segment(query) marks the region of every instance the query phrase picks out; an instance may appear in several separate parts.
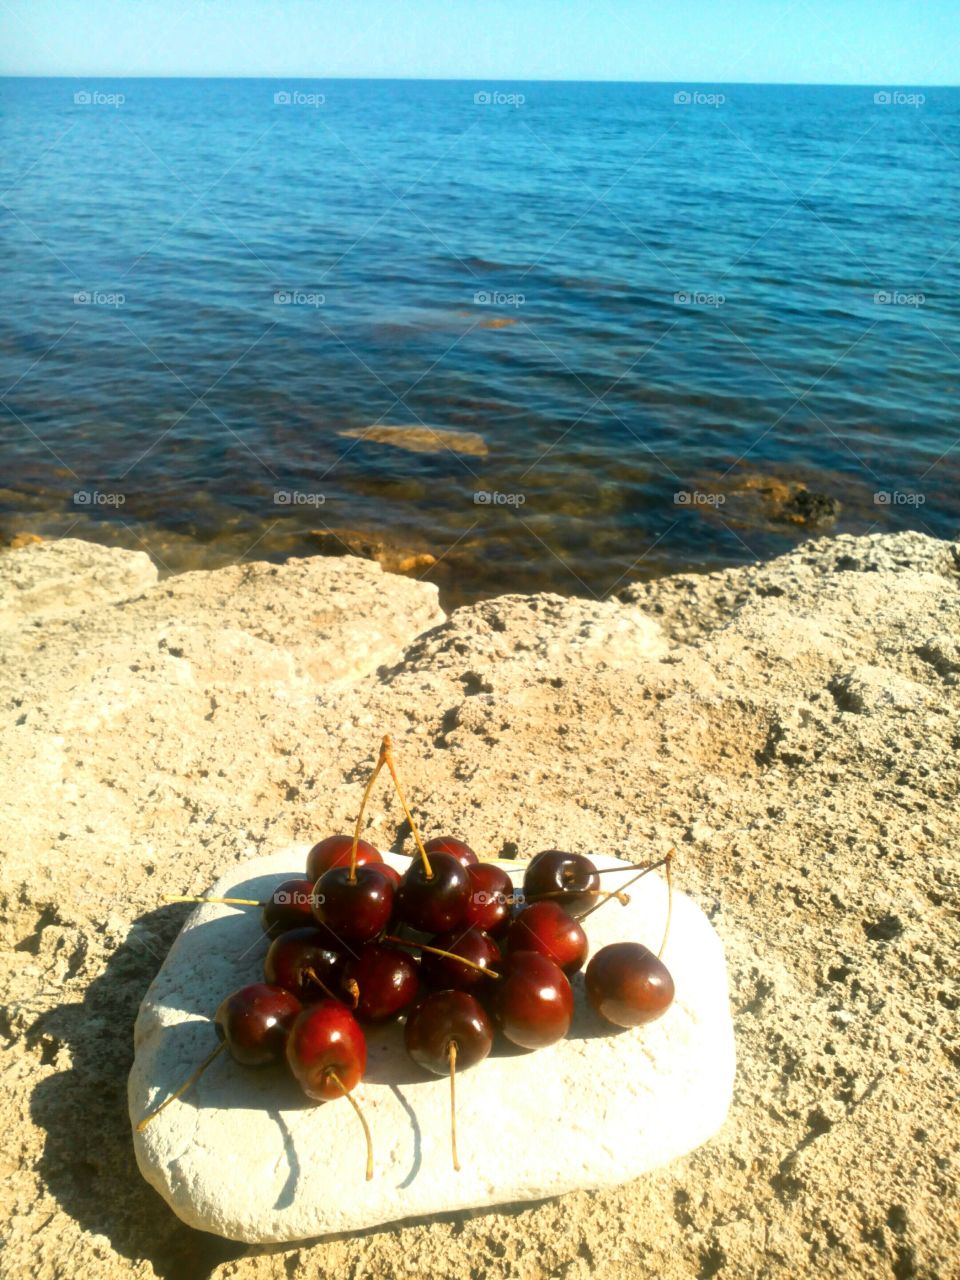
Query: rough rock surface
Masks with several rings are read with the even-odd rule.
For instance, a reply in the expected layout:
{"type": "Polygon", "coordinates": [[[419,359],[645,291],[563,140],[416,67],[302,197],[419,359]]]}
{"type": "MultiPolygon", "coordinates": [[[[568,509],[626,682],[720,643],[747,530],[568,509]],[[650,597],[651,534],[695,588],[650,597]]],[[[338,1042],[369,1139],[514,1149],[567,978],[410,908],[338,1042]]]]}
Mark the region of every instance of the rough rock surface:
{"type": "MultiPolygon", "coordinates": [[[[960,1273],[957,1215],[957,970],[960,549],[916,534],[812,541],[769,565],[651,583],[605,605],[546,596],[473,605],[419,639],[438,617],[433,592],[353,559],[244,566],[222,591],[216,574],[186,575],[129,597],[127,557],[117,556],[116,603],[22,625],[3,636],[2,821],[4,1262],[7,1275],[247,1280],[383,1276],[561,1278],[874,1276],[926,1280],[960,1273]],[[346,827],[384,731],[391,731],[417,818],[431,831],[460,832],[485,853],[527,854],[550,845],[642,855],[678,846],[677,882],[709,915],[727,951],[739,1067],[732,1110],[718,1135],[698,1151],[616,1190],[572,1193],[537,1205],[454,1214],[297,1247],[247,1248],[184,1227],[136,1171],[124,1094],[135,1012],[189,909],[162,903],[162,894],[202,890],[226,864],[346,827]],[[333,609],[327,588],[354,596],[350,615],[318,645],[303,618],[319,601],[333,609]],[[386,639],[357,669],[342,646],[368,611],[386,639]],[[157,635],[194,626],[194,645],[173,655],[157,635]],[[221,627],[204,605],[204,578],[224,611],[221,627]],[[229,660],[212,646],[233,631],[229,660]],[[603,641],[571,643],[594,628],[603,641]],[[654,644],[644,614],[662,625],[654,644]]],[[[384,848],[405,836],[402,812],[384,787],[367,833],[384,848]]]]}
{"type": "MultiPolygon", "coordinates": [[[[374,1136],[375,1176],[368,1185],[363,1179],[363,1146],[354,1113],[345,1105],[313,1107],[283,1071],[251,1071],[222,1060],[185,1097],[164,1110],[134,1140],[140,1169],[186,1223],[225,1236],[254,1242],[295,1241],[451,1210],[534,1200],[568,1191],[618,1185],[693,1149],[715,1134],[727,1114],[734,1078],[734,1044],[722,947],[702,911],[685,895],[676,893],[665,957],[676,986],[676,999],[664,1016],[649,1026],[620,1032],[593,1013],[585,997],[582,973],[574,976],[575,1016],[567,1038],[536,1054],[515,1053],[503,1044],[459,1082],[457,1114],[462,1168],[455,1176],[450,1169],[448,1082],[414,1068],[404,1050],[400,1027],[367,1028],[368,1074],[356,1092],[374,1136]]],[[[179,1087],[211,1049],[210,1001],[261,977],[266,944],[256,912],[211,904],[196,908],[143,1001],[135,1029],[136,1056],[128,1091],[132,1125],[179,1087]]],[[[653,874],[632,887],[625,908],[611,903],[584,922],[592,950],[628,937],[658,948],[666,916],[666,884],[653,874]]],[[[267,898],[277,883],[302,873],[309,845],[302,845],[238,866],[211,888],[211,896],[267,898]]],[[[630,868],[605,880],[610,889],[631,879],[630,868]]],[[[384,857],[402,872],[410,858],[387,853],[384,857]]],[[[614,869],[617,859],[606,856],[597,865],[614,869]]],[[[512,874],[518,888],[524,875],[520,866],[512,874]]]]}

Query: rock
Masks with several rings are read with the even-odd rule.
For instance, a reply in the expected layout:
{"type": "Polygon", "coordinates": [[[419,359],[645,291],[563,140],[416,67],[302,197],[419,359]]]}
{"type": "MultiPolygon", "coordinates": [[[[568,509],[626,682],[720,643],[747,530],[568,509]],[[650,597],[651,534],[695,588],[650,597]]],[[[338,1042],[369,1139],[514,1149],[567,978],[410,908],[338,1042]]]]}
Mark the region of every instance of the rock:
{"type": "MultiPolygon", "coordinates": [[[[449,1099],[446,1080],[423,1076],[405,1057],[400,1027],[368,1030],[368,1075],[355,1092],[373,1132],[375,1180],[363,1181],[363,1146],[355,1115],[347,1103],[313,1106],[282,1070],[252,1071],[221,1058],[185,1097],[166,1109],[134,1140],[139,1168],[185,1223],[229,1238],[257,1243],[293,1241],[458,1209],[535,1200],[572,1190],[616,1185],[641,1175],[704,1143],[724,1121],[733,1088],[734,1050],[722,946],[702,912],[684,894],[676,894],[666,958],[678,995],[665,1016],[647,1027],[617,1033],[589,1010],[580,975],[574,982],[578,1010],[568,1039],[534,1054],[499,1051],[461,1078],[457,1100],[461,1173],[451,1174],[449,1148],[449,1099]]],[[[127,1090],[132,1124],[178,1087],[213,1045],[209,1016],[226,993],[259,977],[264,944],[257,913],[210,904],[193,912],[144,999],[134,1032],[136,1055],[127,1090]]],[[[628,908],[611,904],[586,922],[592,949],[627,936],[658,946],[665,918],[666,888],[659,878],[650,875],[633,888],[628,908]]],[[[308,845],[235,867],[210,890],[214,896],[265,896],[279,880],[301,868],[308,845]]],[[[387,854],[387,860],[403,870],[410,859],[387,854]]],[[[618,860],[600,856],[598,866],[616,866],[618,860]]]]}
{"type": "Polygon", "coordinates": [[[377,562],[388,571],[398,573],[421,572],[437,563],[437,558],[430,553],[405,551],[390,545],[381,539],[356,530],[337,528],[333,529],[311,529],[308,534],[320,555],[335,556],[352,555],[377,562]]]}
{"type": "Polygon", "coordinates": [[[12,535],[7,544],[8,548],[12,550],[20,549],[26,546],[38,544],[44,541],[43,537],[32,532],[22,531],[12,535]]]}
{"type": "Polygon", "coordinates": [[[27,623],[74,616],[136,597],[154,586],[158,577],[157,569],[145,553],[106,547],[72,538],[32,543],[0,556],[0,630],[12,629],[27,623]]]}
{"type": "Polygon", "coordinates": [[[436,428],[421,425],[413,426],[374,425],[364,428],[353,428],[340,431],[339,436],[388,445],[415,453],[442,453],[447,451],[468,456],[485,457],[490,452],[485,439],[478,433],[436,428]]]}
{"type": "Polygon", "coordinates": [[[799,487],[782,506],[781,513],[784,518],[794,523],[821,526],[835,522],[840,510],[840,502],[831,496],[811,492],[803,487],[799,487]]]}

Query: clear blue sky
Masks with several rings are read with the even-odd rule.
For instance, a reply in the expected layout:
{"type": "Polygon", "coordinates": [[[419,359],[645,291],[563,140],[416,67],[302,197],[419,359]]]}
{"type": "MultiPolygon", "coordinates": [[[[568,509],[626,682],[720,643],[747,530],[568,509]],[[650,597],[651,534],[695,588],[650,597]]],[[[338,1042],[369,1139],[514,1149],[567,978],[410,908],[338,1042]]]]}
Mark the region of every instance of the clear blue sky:
{"type": "Polygon", "coordinates": [[[957,84],[960,73],[960,0],[1,0],[0,5],[0,74],[101,76],[146,75],[220,75],[317,78],[350,76],[488,79],[610,79],[721,83],[738,81],[904,85],[957,84]]]}

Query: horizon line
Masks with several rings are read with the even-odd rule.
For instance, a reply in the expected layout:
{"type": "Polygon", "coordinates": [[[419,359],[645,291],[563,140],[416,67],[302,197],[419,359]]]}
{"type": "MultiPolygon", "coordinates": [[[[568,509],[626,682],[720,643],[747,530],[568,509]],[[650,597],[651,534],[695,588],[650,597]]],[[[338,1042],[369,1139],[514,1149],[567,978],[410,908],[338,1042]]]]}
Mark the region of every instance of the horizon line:
{"type": "Polygon", "coordinates": [[[823,81],[777,80],[701,80],[680,77],[667,79],[576,78],[477,76],[405,76],[320,74],[312,76],[286,73],[248,74],[142,73],[138,74],[101,72],[58,72],[0,71],[0,80],[24,79],[45,80],[109,79],[114,80],[239,80],[261,81],[294,80],[311,82],[328,81],[353,81],[395,83],[585,84],[668,85],[686,84],[736,87],[873,88],[894,84],[923,89],[960,88],[960,83],[930,83],[902,80],[823,81]]]}

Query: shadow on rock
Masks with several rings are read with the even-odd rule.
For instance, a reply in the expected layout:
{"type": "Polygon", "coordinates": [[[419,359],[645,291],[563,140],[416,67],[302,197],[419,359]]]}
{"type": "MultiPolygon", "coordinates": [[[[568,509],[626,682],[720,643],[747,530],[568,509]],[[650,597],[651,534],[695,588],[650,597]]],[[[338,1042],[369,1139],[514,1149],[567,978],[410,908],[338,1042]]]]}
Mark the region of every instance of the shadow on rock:
{"type": "Polygon", "coordinates": [[[164,1280],[203,1280],[218,1264],[242,1255],[245,1246],[190,1228],[181,1223],[140,1175],[134,1156],[126,1099],[127,1078],[133,1059],[133,1026],[138,1006],[190,908],[167,907],[141,916],[122,945],[111,955],[105,971],[90,984],[81,1003],[66,1003],[43,1014],[30,1028],[29,1038],[69,1046],[72,1068],[40,1081],[31,1096],[31,1117],[47,1134],[39,1171],[62,1208],[87,1232],[107,1237],[116,1252],[134,1262],[146,1258],[164,1280]]]}

